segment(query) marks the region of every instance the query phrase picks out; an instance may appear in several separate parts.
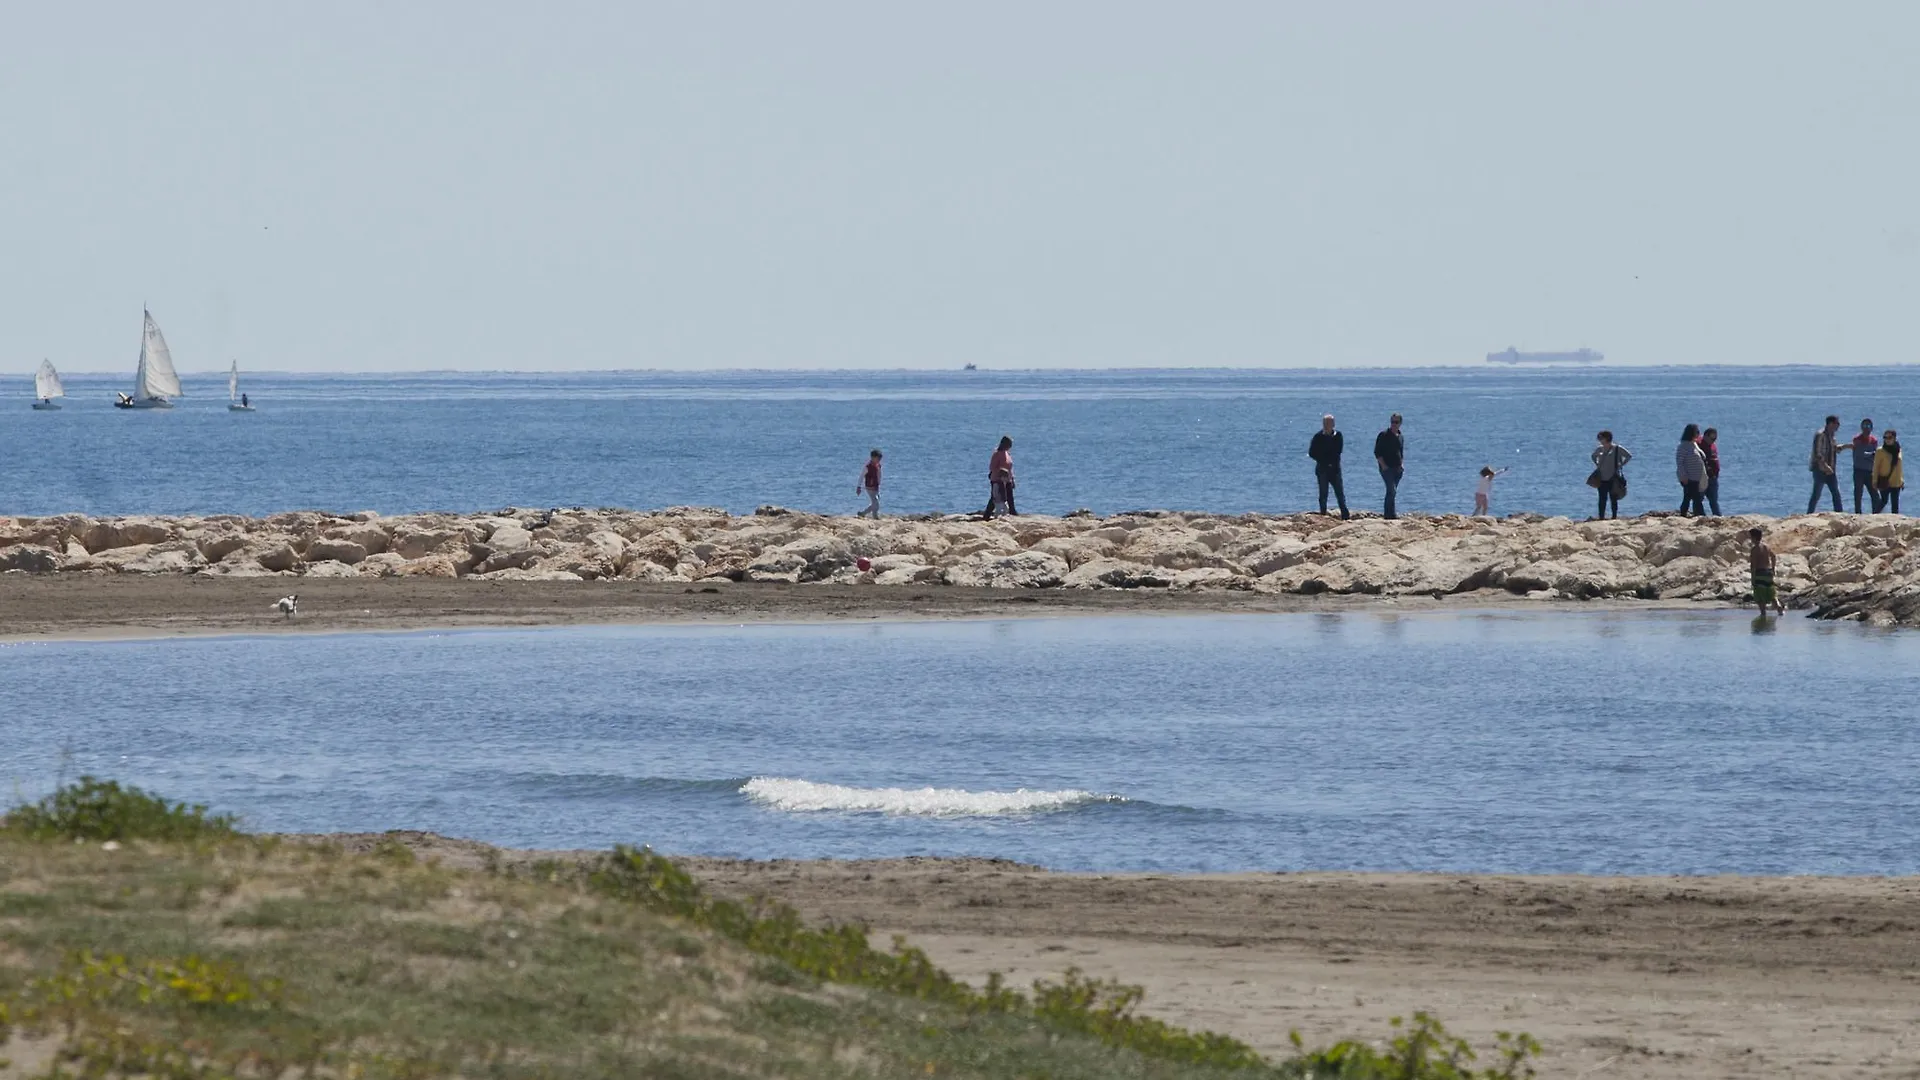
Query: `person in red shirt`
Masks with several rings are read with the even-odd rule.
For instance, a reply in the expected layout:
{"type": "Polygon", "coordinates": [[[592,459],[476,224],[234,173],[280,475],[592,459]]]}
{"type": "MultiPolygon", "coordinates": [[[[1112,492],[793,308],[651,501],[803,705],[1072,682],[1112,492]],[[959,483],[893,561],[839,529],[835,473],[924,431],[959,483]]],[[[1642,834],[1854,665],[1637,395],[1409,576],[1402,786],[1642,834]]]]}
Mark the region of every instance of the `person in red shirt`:
{"type": "Polygon", "coordinates": [[[1014,504],[1014,494],[1015,484],[1011,451],[1013,440],[1007,436],[1003,436],[991,457],[989,466],[990,498],[983,516],[989,519],[994,518],[999,507],[1004,504],[1008,516],[1017,516],[1014,504]]]}
{"type": "Polygon", "coordinates": [[[856,517],[871,517],[877,520],[880,515],[879,498],[881,483],[883,453],[878,449],[873,449],[870,453],[870,457],[864,468],[860,483],[856,487],[856,495],[864,491],[869,497],[869,506],[856,514],[856,517]]]}

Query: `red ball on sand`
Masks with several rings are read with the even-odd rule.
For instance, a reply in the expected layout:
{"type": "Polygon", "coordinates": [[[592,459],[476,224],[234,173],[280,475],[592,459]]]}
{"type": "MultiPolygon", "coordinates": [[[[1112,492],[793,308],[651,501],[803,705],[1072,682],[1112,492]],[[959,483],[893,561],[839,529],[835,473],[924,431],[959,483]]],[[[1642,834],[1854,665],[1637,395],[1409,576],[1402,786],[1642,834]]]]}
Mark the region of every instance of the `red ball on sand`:
{"type": "Polygon", "coordinates": [[[868,558],[862,557],[856,558],[856,565],[858,569],[863,572],[867,571],[871,569],[871,562],[868,558]]]}

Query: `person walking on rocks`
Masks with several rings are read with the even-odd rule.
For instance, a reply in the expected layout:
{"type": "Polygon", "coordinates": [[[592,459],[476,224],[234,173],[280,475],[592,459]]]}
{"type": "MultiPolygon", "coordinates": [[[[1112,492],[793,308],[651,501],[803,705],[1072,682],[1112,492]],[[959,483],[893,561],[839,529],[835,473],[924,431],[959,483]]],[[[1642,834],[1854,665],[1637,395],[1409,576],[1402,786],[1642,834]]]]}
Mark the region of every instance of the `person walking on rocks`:
{"type": "Polygon", "coordinates": [[[1351,518],[1345,498],[1341,467],[1341,458],[1344,447],[1344,435],[1336,429],[1335,418],[1331,413],[1322,417],[1322,430],[1312,437],[1308,450],[1309,457],[1314,461],[1320,512],[1327,514],[1329,487],[1334,492],[1342,520],[1351,518]]]}
{"type": "Polygon", "coordinates": [[[1815,512],[1823,486],[1830,492],[1834,513],[1844,512],[1836,476],[1837,451],[1836,436],[1840,426],[1838,416],[1828,415],[1823,428],[1815,434],[1808,466],[1813,476],[1813,487],[1806,513],[1811,514],[1815,512]]]}
{"type": "Polygon", "coordinates": [[[983,516],[989,519],[994,518],[999,507],[1004,504],[1007,516],[1017,516],[1014,501],[1015,482],[1011,452],[1014,440],[1004,435],[990,458],[989,468],[990,498],[983,516]]]}
{"type": "Polygon", "coordinates": [[[1784,615],[1784,608],[1778,598],[1775,580],[1776,557],[1764,540],[1763,530],[1756,527],[1749,530],[1748,536],[1751,544],[1750,559],[1751,584],[1760,615],[1764,619],[1768,606],[1773,606],[1778,614],[1784,615]]]}
{"type": "Polygon", "coordinates": [[[857,513],[856,517],[871,517],[877,520],[880,515],[879,498],[881,484],[883,455],[878,448],[871,450],[869,459],[864,468],[860,483],[856,488],[856,494],[863,492],[869,496],[869,504],[867,508],[857,513]]]}
{"type": "Polygon", "coordinates": [[[1719,493],[1720,461],[1717,448],[1717,429],[1709,427],[1702,433],[1699,444],[1704,457],[1707,470],[1707,481],[1704,493],[1706,504],[1711,516],[1720,517],[1721,513],[1718,497],[1719,493]]]}
{"type": "Polygon", "coordinates": [[[1598,446],[1591,452],[1591,459],[1595,467],[1587,482],[1598,490],[1599,497],[1597,517],[1603,520],[1608,517],[1607,508],[1611,502],[1613,518],[1618,519],[1620,498],[1624,495],[1627,486],[1623,471],[1624,466],[1633,459],[1631,452],[1614,442],[1613,432],[1604,429],[1597,434],[1598,446]]]}
{"type": "Polygon", "coordinates": [[[1396,413],[1391,416],[1388,428],[1380,432],[1376,438],[1374,453],[1385,490],[1383,517],[1389,520],[1397,519],[1396,500],[1397,487],[1403,475],[1404,455],[1404,439],[1401,431],[1402,416],[1396,413]]]}
{"type": "Polygon", "coordinates": [[[1851,449],[1853,470],[1853,513],[1862,514],[1862,494],[1865,490],[1873,512],[1879,512],[1880,497],[1873,481],[1875,459],[1878,449],[1878,441],[1873,434],[1873,421],[1869,418],[1861,421],[1859,432],[1853,438],[1850,445],[1851,449]]]}
{"type": "Polygon", "coordinates": [[[1884,511],[1896,515],[1900,513],[1899,503],[1900,493],[1904,486],[1900,444],[1895,430],[1889,429],[1876,454],[1873,475],[1875,488],[1874,507],[1876,513],[1884,511]]]}
{"type": "Polygon", "coordinates": [[[1688,424],[1684,429],[1676,453],[1676,467],[1678,480],[1682,488],[1682,497],[1679,509],[1681,516],[1706,516],[1703,495],[1707,480],[1706,460],[1699,444],[1700,428],[1695,424],[1688,424]]]}

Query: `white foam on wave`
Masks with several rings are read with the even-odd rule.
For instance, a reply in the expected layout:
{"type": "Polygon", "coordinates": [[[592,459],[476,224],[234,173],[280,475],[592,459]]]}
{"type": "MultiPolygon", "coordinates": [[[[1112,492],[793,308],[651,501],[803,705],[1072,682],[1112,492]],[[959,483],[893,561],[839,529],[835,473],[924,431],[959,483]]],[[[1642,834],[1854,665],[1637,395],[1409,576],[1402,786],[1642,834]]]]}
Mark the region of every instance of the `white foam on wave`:
{"type": "Polygon", "coordinates": [[[1086,803],[1122,800],[1081,790],[1038,791],[1026,789],[978,792],[956,789],[859,788],[787,778],[754,777],[740,788],[740,793],[763,805],[787,812],[864,812],[897,815],[945,817],[1013,815],[1055,811],[1086,803]]]}

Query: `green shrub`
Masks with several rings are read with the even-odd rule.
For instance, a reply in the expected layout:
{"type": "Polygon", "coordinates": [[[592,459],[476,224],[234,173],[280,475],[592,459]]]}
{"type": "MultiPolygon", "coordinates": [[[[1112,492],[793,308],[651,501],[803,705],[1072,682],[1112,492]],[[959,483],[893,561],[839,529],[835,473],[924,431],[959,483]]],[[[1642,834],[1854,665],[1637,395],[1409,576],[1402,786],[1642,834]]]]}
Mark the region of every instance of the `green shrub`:
{"type": "Polygon", "coordinates": [[[588,883],[605,893],[635,901],[652,910],[684,918],[780,962],[796,973],[826,981],[861,985],[912,998],[946,1004],[970,1012],[1027,1016],[1059,1031],[1085,1035],[1156,1058],[1190,1064],[1236,1069],[1264,1067],[1266,1061],[1248,1045],[1221,1034],[1192,1032],[1134,1012],[1144,993],[1139,987],[1086,978],[1074,969],[1060,982],[1036,981],[1032,997],[1005,987],[996,974],[979,990],[936,967],[925,953],[897,937],[888,953],[871,947],[864,928],[846,923],[811,929],[786,905],[748,904],[708,896],[691,875],[670,860],[647,850],[620,846],[588,872],[588,883]]]}
{"type": "Polygon", "coordinates": [[[83,775],[76,783],[65,785],[36,803],[17,806],[0,819],[0,831],[38,840],[113,841],[141,839],[171,841],[232,838],[240,835],[233,815],[209,815],[204,805],[171,804],[138,788],[83,775]]]}
{"type": "Polygon", "coordinates": [[[1383,1051],[1367,1043],[1345,1041],[1321,1050],[1307,1051],[1297,1032],[1291,1036],[1297,1054],[1279,1066],[1278,1073],[1289,1080],[1532,1080],[1537,1074],[1530,1061],[1539,1054],[1540,1046],[1529,1034],[1497,1033],[1496,1053],[1500,1064],[1476,1070],[1471,1066],[1477,1056],[1468,1043],[1450,1034],[1439,1021],[1425,1012],[1415,1012],[1410,1028],[1399,1016],[1390,1021],[1398,1033],[1383,1051]]]}

